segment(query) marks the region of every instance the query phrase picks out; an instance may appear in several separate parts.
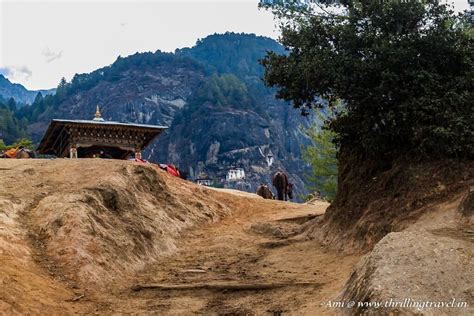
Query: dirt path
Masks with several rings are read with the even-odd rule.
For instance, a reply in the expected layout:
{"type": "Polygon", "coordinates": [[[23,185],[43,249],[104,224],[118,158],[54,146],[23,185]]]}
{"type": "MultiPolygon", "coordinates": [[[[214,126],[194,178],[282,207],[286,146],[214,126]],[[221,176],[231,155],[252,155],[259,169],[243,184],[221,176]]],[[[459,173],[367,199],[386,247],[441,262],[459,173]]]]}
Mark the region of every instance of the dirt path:
{"type": "Polygon", "coordinates": [[[327,204],[306,205],[258,200],[243,206],[241,211],[219,222],[186,234],[178,246],[178,252],[146,267],[134,278],[116,285],[116,290],[111,289],[111,295],[102,301],[100,312],[155,312],[159,314],[258,314],[305,314],[310,315],[333,314],[337,312],[320,305],[331,299],[335,298],[358,258],[354,256],[343,257],[321,247],[313,241],[305,241],[294,238],[303,222],[324,212],[327,204]],[[147,285],[176,287],[180,289],[143,289],[135,291],[131,288],[137,285],[147,285]],[[248,289],[249,284],[257,289],[248,289]]]}
{"type": "Polygon", "coordinates": [[[358,256],[344,256],[298,236],[302,223],[324,213],[327,203],[308,205],[265,200],[250,194],[228,190],[210,190],[128,162],[111,161],[72,161],[59,160],[0,161],[0,170],[4,185],[0,187],[0,308],[0,314],[114,314],[118,313],[171,315],[182,314],[310,315],[333,314],[337,312],[320,305],[337,296],[357,260],[358,256]],[[134,207],[129,207],[128,198],[136,199],[134,207]],[[135,291],[137,284],[145,288],[135,291]],[[19,181],[6,181],[15,178],[19,181]]]}

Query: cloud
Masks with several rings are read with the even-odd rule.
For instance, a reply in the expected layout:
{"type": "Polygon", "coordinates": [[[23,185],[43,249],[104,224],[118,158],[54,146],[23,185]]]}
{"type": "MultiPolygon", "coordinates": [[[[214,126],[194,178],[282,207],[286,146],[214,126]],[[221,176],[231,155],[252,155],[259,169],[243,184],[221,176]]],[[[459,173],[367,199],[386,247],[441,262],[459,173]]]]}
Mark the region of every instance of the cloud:
{"type": "Polygon", "coordinates": [[[9,76],[11,72],[9,68],[7,67],[0,67],[0,74],[5,76],[7,77],[9,76]]]}
{"type": "Polygon", "coordinates": [[[62,53],[63,51],[56,53],[50,50],[49,47],[45,47],[45,48],[42,53],[42,54],[45,58],[46,62],[49,63],[57,59],[59,59],[62,57],[62,53]]]}
{"type": "Polygon", "coordinates": [[[14,82],[23,81],[28,81],[31,76],[32,76],[32,72],[28,67],[24,66],[6,66],[4,67],[0,67],[0,73],[14,82]]]}

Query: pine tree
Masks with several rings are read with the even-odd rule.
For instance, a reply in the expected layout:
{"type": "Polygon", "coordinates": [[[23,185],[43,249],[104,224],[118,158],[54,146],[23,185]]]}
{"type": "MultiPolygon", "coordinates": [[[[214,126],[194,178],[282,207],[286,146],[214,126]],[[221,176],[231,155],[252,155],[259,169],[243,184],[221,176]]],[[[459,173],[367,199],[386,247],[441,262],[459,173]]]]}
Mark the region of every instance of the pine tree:
{"type": "Polygon", "coordinates": [[[68,85],[66,80],[63,76],[61,79],[56,91],[56,96],[58,100],[59,101],[63,100],[67,95],[67,87],[68,85]]]}
{"type": "Polygon", "coordinates": [[[308,183],[307,188],[312,192],[318,191],[321,195],[329,200],[334,200],[337,190],[337,184],[338,164],[336,156],[337,152],[337,149],[333,141],[335,137],[335,133],[329,130],[320,128],[315,125],[310,128],[305,130],[305,134],[309,136],[313,143],[313,144],[302,149],[302,157],[311,167],[311,173],[306,175],[308,183]]]}

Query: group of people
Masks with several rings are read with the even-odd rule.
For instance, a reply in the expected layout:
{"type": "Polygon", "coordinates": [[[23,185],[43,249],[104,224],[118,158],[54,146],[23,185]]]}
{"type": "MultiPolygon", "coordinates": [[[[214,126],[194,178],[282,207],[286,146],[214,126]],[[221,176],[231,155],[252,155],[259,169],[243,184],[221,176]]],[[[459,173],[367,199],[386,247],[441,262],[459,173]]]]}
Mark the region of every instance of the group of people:
{"type": "MultiPolygon", "coordinates": [[[[288,177],[283,171],[279,170],[273,175],[272,182],[273,185],[276,189],[277,193],[276,198],[279,200],[285,201],[293,199],[293,185],[288,179],[288,177]]],[[[275,196],[269,187],[267,183],[262,183],[257,189],[257,195],[261,196],[265,199],[275,199],[275,196]]]]}

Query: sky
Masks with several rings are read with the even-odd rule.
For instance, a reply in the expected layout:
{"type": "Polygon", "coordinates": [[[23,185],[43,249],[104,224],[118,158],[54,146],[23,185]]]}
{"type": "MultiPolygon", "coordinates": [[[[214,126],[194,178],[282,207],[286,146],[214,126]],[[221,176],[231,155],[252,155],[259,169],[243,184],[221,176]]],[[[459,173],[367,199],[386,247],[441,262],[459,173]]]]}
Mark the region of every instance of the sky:
{"type": "MultiPolygon", "coordinates": [[[[31,90],[55,88],[63,76],[69,81],[77,73],[87,73],[114,62],[119,55],[123,57],[134,53],[159,50],[171,52],[178,48],[193,46],[198,39],[214,33],[223,33],[227,31],[253,33],[277,39],[278,35],[272,13],[258,9],[258,0],[155,0],[139,1],[123,0],[80,1],[74,0],[0,0],[0,73],[6,76],[12,82],[21,84],[31,90]]],[[[454,0],[456,9],[463,10],[468,8],[467,0],[454,0]]]]}

